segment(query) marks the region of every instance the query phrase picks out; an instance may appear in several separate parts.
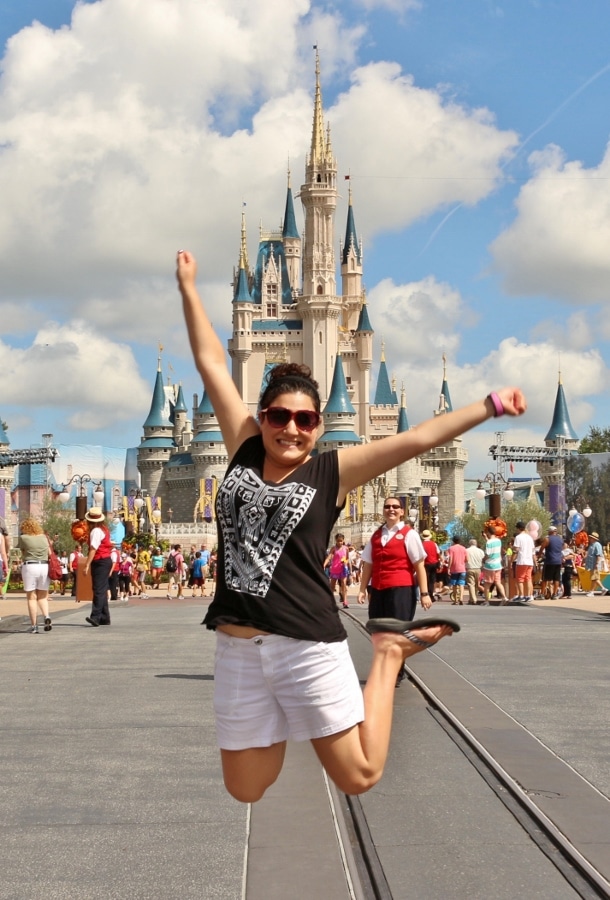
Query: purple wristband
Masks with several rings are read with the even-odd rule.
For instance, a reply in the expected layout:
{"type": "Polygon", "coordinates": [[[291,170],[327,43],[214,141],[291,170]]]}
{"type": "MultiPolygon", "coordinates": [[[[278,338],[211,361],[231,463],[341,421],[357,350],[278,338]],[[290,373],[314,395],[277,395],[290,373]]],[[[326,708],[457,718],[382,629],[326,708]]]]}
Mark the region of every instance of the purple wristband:
{"type": "Polygon", "coordinates": [[[490,399],[494,408],[494,417],[499,417],[505,414],[505,410],[501,400],[496,392],[492,392],[488,395],[488,399],[490,399]]]}

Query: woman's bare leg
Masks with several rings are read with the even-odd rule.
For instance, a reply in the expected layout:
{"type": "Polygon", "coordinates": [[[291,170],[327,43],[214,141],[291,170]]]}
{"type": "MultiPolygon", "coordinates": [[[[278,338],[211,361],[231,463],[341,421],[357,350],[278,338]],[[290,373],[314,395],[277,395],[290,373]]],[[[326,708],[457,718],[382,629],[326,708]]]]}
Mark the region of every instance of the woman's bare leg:
{"type": "Polygon", "coordinates": [[[220,749],[224,782],[229,793],[236,799],[242,802],[249,803],[255,802],[261,798],[267,789],[277,780],[283,765],[287,743],[283,741],[267,747],[257,748],[250,748],[243,750],[235,751],[220,749]]]}
{"type": "MultiPolygon", "coordinates": [[[[330,736],[312,740],[312,745],[329,776],[343,792],[354,795],[365,792],[377,783],[382,776],[389,748],[391,732],[396,679],[403,661],[424,649],[402,635],[385,632],[372,634],[373,658],[367,682],[363,692],[365,713],[364,721],[350,729],[330,736]]],[[[450,626],[435,626],[417,630],[417,637],[434,644],[443,637],[452,634],[450,626]]]]}
{"type": "Polygon", "coordinates": [[[45,619],[49,617],[48,590],[38,590],[36,593],[37,602],[41,612],[45,619]]]}
{"type": "Polygon", "coordinates": [[[38,608],[37,601],[37,594],[36,590],[32,590],[27,592],[27,599],[28,611],[30,619],[31,625],[36,625],[37,621],[38,608]]]}

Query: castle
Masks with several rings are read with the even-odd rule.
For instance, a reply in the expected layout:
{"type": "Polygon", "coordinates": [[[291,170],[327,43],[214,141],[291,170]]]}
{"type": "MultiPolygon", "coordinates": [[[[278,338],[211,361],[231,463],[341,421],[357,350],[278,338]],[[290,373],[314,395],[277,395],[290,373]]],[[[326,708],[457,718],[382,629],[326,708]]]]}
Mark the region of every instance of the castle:
{"type": "MultiPolygon", "coordinates": [[[[282,228],[276,232],[261,232],[255,267],[249,267],[245,215],[242,211],[239,263],[233,277],[232,332],[228,347],[234,379],[245,403],[255,415],[258,397],[271,366],[283,360],[308,364],[321,388],[323,430],[316,449],[321,452],[409,430],[404,386],[399,395],[388,373],[383,345],[380,349],[378,376],[372,402],[370,376],[373,360],[373,330],[363,282],[363,248],[356,231],[350,181],[345,237],[340,247],[341,294],[336,293],[335,212],[338,198],[337,163],[332,150],[330,128],[324,125],[318,54],[311,143],[305,166],[305,180],[298,193],[304,209],[304,234],[299,235],[289,172],[282,228]]],[[[207,395],[194,395],[191,418],[180,385],[164,384],[160,357],[150,407],[138,449],[126,451],[130,460],[135,455],[148,510],[161,510],[161,532],[168,535],[215,534],[214,497],[229,462],[218,424],[207,395]]],[[[460,437],[373,480],[351,495],[338,523],[356,544],[369,536],[380,513],[384,496],[397,493],[416,513],[420,524],[444,526],[465,510],[464,470],[469,457],[460,437]]],[[[16,532],[18,520],[30,512],[40,516],[42,498],[49,487],[57,494],[72,469],[51,478],[47,466],[13,464],[8,439],[0,421],[0,455],[5,457],[0,468],[0,513],[16,532]]],[[[542,483],[545,507],[555,515],[563,509],[565,485],[563,465],[543,459],[537,448],[521,448],[524,459],[536,463],[542,483]]],[[[560,376],[551,427],[545,438],[545,448],[576,450],[579,442],[570,421],[560,376]]],[[[124,478],[107,484],[105,467],[90,472],[104,484],[106,510],[118,507],[115,494],[130,494],[123,502],[133,504],[136,482],[132,465],[125,464],[124,478]]],[[[445,359],[436,415],[452,411],[445,359]]]]}
{"type": "MultiPolygon", "coordinates": [[[[234,380],[246,405],[256,414],[258,398],[270,368],[281,360],[307,364],[319,383],[324,427],[316,447],[319,452],[374,440],[409,428],[404,387],[398,399],[395,383],[391,383],[382,345],[375,393],[371,401],[371,375],[374,333],[363,284],[363,249],[356,230],[350,182],[345,238],[340,247],[341,290],[338,294],[335,228],[335,212],[338,198],[337,163],[332,150],[330,127],[324,124],[319,58],[316,52],[315,91],[311,143],[305,166],[305,179],[298,193],[304,212],[303,237],[298,230],[289,170],[282,229],[261,233],[255,266],[249,267],[244,211],[242,215],[239,263],[233,277],[232,334],[228,346],[234,380]]],[[[214,413],[205,391],[200,401],[196,394],[190,421],[181,386],[164,385],[160,359],[150,411],[144,425],[144,435],[137,452],[143,492],[160,500],[164,522],[170,508],[172,521],[212,520],[215,489],[229,462],[214,413]]],[[[372,521],[378,511],[380,498],[392,491],[416,506],[421,519],[446,521],[464,509],[464,470],[469,457],[459,438],[374,480],[350,497],[342,517],[349,523],[372,521]]],[[[436,414],[441,415],[452,409],[445,369],[436,414]]]]}

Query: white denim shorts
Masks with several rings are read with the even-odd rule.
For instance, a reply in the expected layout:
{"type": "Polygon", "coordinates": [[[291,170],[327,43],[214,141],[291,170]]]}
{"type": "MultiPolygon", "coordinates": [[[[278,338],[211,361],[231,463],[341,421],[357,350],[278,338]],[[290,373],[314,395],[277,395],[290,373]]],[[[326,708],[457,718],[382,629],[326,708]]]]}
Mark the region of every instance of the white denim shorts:
{"type": "Polygon", "coordinates": [[[42,591],[48,590],[49,586],[48,567],[48,562],[40,562],[38,563],[33,562],[29,563],[23,563],[21,567],[23,586],[25,592],[29,592],[37,590],[42,591]]]}
{"type": "Polygon", "coordinates": [[[346,641],[328,643],[298,640],[278,635],[261,635],[250,639],[236,638],[217,630],[214,697],[218,746],[224,750],[237,750],[267,746],[290,739],[300,741],[331,735],[352,727],[365,719],[362,692],[346,641]]]}

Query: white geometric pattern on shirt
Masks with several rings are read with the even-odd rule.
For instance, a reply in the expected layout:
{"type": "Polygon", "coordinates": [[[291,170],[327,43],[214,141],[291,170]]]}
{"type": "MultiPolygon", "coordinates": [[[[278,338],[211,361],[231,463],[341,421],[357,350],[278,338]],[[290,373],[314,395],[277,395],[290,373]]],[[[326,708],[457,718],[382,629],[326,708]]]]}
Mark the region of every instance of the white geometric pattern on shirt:
{"type": "Polygon", "coordinates": [[[230,589],[263,597],[267,594],[277,562],[292,532],[308,510],[316,493],[316,488],[294,482],[283,485],[267,485],[250,470],[237,465],[225,478],[218,494],[218,516],[224,539],[225,569],[226,586],[230,589]]]}

